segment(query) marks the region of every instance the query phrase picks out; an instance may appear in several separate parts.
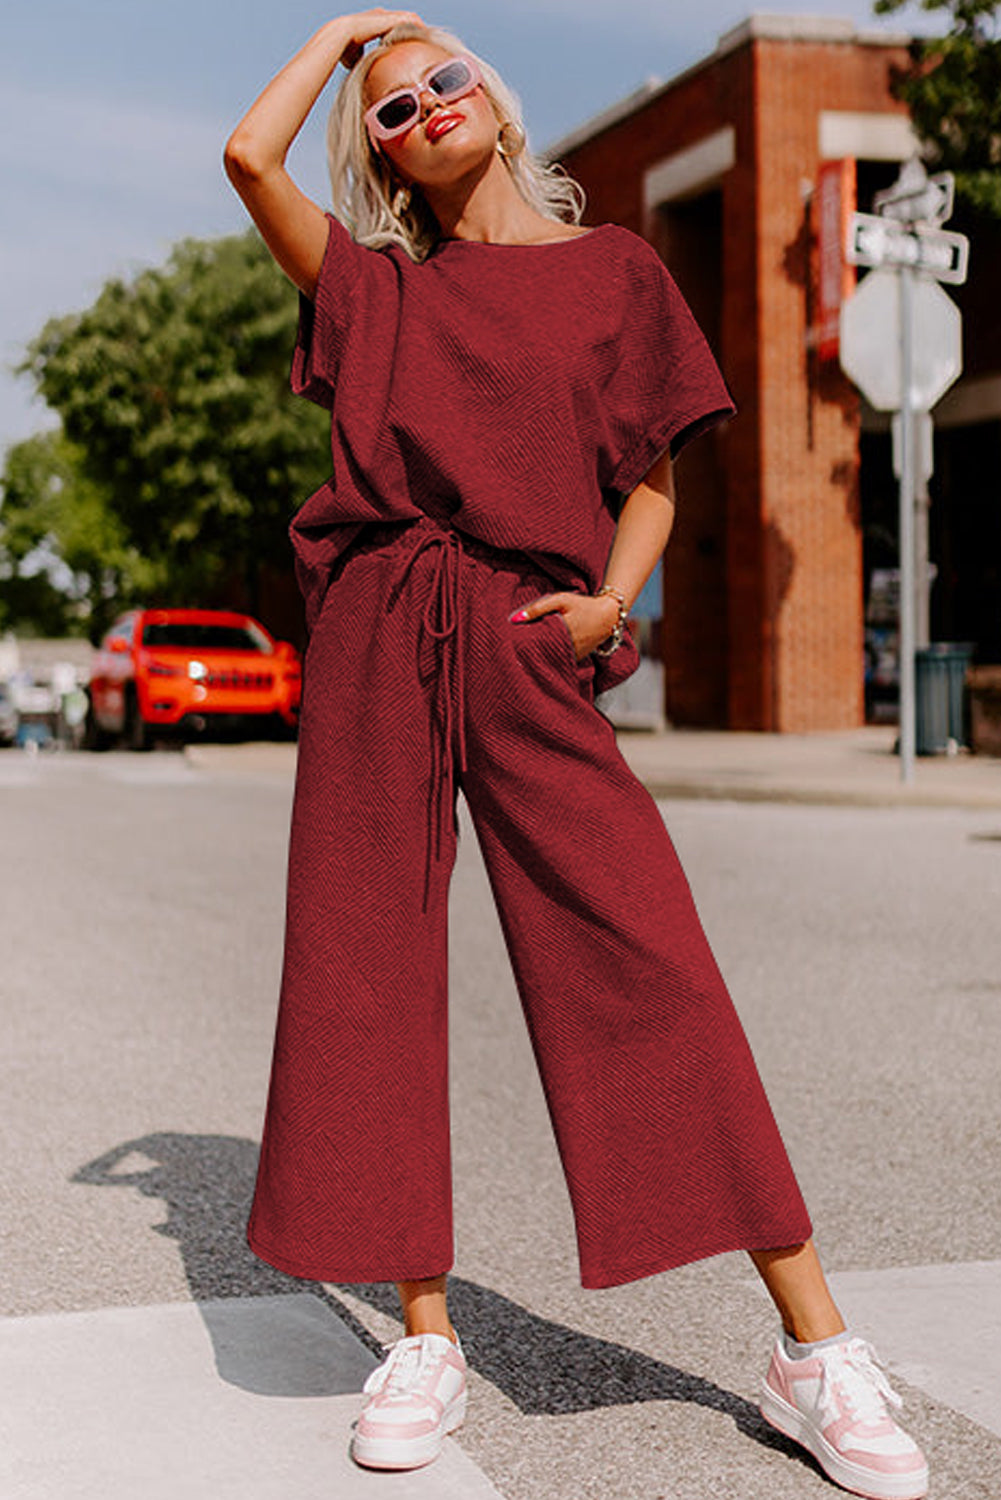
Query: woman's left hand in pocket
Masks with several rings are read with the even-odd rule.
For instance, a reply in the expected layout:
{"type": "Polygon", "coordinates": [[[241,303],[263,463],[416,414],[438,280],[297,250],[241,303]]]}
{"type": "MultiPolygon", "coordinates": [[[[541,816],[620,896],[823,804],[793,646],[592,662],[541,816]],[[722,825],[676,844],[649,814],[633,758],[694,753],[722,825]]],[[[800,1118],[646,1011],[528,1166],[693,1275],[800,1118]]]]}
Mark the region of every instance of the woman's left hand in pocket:
{"type": "Polygon", "coordinates": [[[577,659],[581,661],[612,634],[618,615],[617,599],[609,595],[595,597],[567,591],[544,595],[519,608],[509,618],[514,624],[528,624],[550,613],[560,613],[571,637],[577,659]]]}

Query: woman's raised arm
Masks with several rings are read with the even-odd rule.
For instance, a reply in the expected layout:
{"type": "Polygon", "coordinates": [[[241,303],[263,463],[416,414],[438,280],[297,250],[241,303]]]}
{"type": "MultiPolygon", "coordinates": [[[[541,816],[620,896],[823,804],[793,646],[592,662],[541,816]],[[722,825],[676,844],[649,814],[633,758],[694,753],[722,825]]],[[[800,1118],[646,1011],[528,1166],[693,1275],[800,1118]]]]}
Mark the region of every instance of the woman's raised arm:
{"type": "Polygon", "coordinates": [[[323,211],[294,184],[285,167],[286,153],[340,60],[350,67],[359,59],[364,45],[405,21],[421,22],[415,12],[380,9],[336,18],[325,24],[272,80],[230,136],[223,153],[226,172],[279,265],[302,292],[313,298],[327,241],[328,227],[323,211]]]}

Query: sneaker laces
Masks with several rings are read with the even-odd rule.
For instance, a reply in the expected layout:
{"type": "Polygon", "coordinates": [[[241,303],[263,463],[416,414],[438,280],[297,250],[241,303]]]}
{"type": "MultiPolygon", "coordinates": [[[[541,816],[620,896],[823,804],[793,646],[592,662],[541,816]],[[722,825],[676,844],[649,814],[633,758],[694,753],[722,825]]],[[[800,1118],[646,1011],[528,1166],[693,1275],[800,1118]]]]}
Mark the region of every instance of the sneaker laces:
{"type": "Polygon", "coordinates": [[[822,1399],[831,1395],[836,1390],[854,1417],[863,1421],[880,1421],[887,1417],[885,1402],[898,1409],[904,1404],[878,1363],[873,1347],[863,1339],[853,1339],[844,1345],[835,1347],[823,1361],[822,1399]]]}
{"type": "Polygon", "coordinates": [[[447,1351],[433,1347],[425,1336],[405,1338],[383,1347],[389,1352],[389,1358],[369,1376],[363,1387],[364,1394],[384,1392],[386,1396],[399,1398],[409,1396],[428,1371],[444,1357],[447,1351]]]}

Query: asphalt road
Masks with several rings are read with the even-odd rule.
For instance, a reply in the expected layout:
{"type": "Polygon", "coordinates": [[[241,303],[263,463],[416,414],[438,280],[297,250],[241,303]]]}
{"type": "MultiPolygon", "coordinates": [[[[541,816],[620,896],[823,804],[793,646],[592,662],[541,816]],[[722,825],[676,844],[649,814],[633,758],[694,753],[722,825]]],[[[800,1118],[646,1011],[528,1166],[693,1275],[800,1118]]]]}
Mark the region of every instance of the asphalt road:
{"type": "MultiPolygon", "coordinates": [[[[0,993],[3,1002],[0,1311],[20,1315],[291,1292],[302,1286],[255,1263],[241,1243],[267,1080],[280,958],[285,848],[292,784],[281,772],[196,769],[178,754],[28,757],[5,751],[0,754],[0,993]]],[[[893,1327],[919,1343],[923,1326],[943,1338],[942,1278],[983,1262],[984,1285],[996,1290],[1001,1224],[998,1060],[1001,1038],[1001,816],[990,812],[832,808],[678,802],[662,805],[712,942],[738,1005],[815,1220],[822,1254],[869,1315],[912,1268],[927,1268],[927,1286],[893,1327]]],[[[830,1497],[833,1488],[760,1422],[753,1407],[775,1322],[744,1256],[726,1256],[608,1293],[579,1289],[566,1194],[475,841],[466,829],[454,886],[452,1009],[457,1260],[452,1309],[473,1367],[473,1399],[460,1443],[508,1500],[611,1496],[619,1500],[830,1497]]],[[[1001,1392],[996,1423],[964,1416],[962,1353],[975,1329],[958,1317],[942,1369],[897,1382],[934,1469],[933,1497],[994,1500],[1001,1491],[1001,1392]]],[[[398,1336],[388,1289],[328,1288],[329,1304],[377,1339],[398,1336]]],[[[980,1317],[1001,1338],[997,1298],[980,1317]]]]}

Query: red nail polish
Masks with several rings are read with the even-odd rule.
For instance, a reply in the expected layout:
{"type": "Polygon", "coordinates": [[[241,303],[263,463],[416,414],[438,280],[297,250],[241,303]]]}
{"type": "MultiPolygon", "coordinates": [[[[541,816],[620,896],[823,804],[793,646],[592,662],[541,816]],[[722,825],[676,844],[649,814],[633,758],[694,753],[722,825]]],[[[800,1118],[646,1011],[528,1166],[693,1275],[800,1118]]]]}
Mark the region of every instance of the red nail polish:
{"type": "Polygon", "coordinates": [[[512,613],[509,617],[509,622],[514,623],[519,623],[527,621],[529,617],[526,610],[523,608],[512,613]]]}

